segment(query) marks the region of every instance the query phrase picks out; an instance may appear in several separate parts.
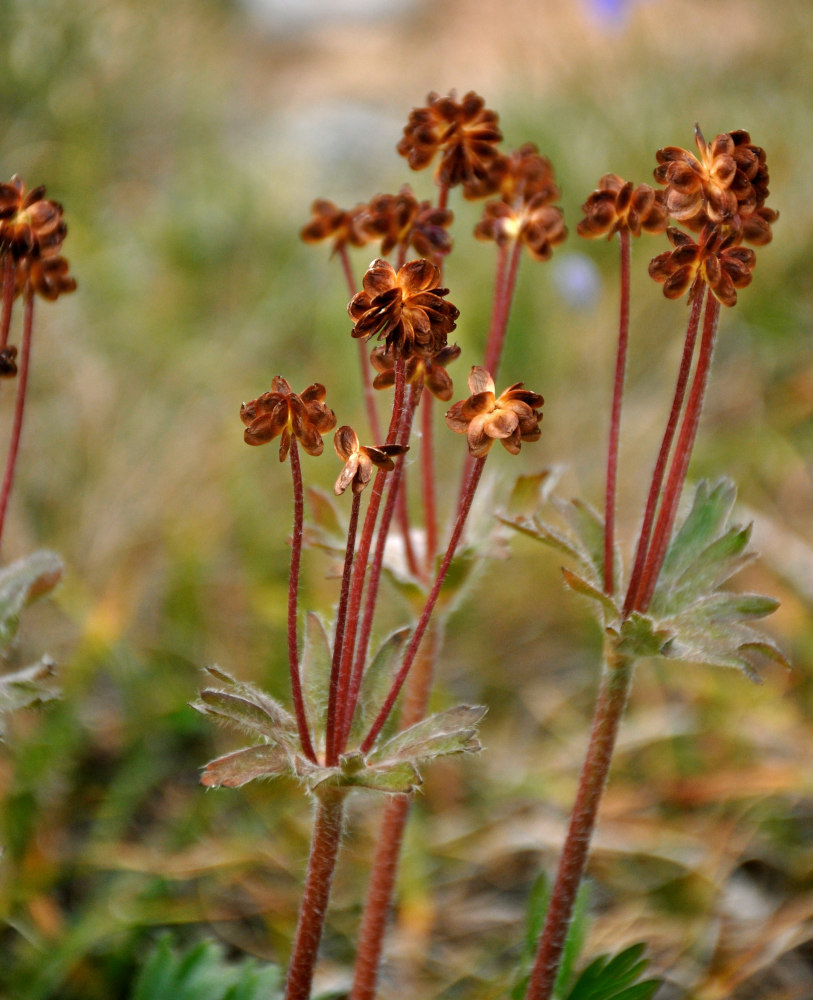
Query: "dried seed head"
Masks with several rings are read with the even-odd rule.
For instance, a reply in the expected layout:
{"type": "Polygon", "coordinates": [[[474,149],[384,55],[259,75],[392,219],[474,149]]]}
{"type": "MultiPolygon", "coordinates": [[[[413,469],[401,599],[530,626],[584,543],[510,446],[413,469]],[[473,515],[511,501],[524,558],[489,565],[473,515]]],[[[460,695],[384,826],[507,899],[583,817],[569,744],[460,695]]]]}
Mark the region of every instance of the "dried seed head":
{"type": "Polygon", "coordinates": [[[516,241],[523,243],[535,259],[543,261],[549,259],[554,247],[566,239],[567,233],[562,212],[559,208],[546,204],[542,197],[533,197],[530,201],[521,203],[517,208],[504,201],[488,201],[484,207],[484,214],[474,231],[475,238],[482,240],[493,240],[500,246],[506,246],[516,241]]]}
{"type": "Polygon", "coordinates": [[[309,244],[329,240],[333,241],[333,254],[348,244],[359,247],[370,241],[370,237],[366,235],[360,226],[360,221],[367,208],[363,203],[350,210],[341,210],[332,202],[325,199],[316,199],[311,206],[312,219],[300,232],[301,239],[309,244]]]}
{"type": "Polygon", "coordinates": [[[402,156],[406,157],[411,168],[417,170],[427,167],[439,152],[441,157],[436,172],[437,183],[447,188],[462,185],[464,195],[469,198],[484,196],[497,190],[489,172],[499,156],[496,146],[502,138],[496,113],[484,107],[484,99],[470,90],[459,102],[454,90],[445,98],[433,92],[427,96],[426,105],[412,110],[397,149],[402,156]]]}
{"type": "Polygon", "coordinates": [[[370,242],[381,239],[381,255],[387,255],[396,245],[405,249],[411,246],[422,258],[436,258],[450,252],[453,243],[448,228],[453,220],[453,212],[435,206],[429,201],[418,201],[408,184],[404,185],[397,195],[381,194],[372,198],[359,220],[360,228],[370,242]]]}
{"type": "Polygon", "coordinates": [[[489,372],[480,366],[473,366],[467,383],[472,394],[468,399],[455,403],[446,414],[446,424],[457,433],[466,434],[470,454],[480,458],[487,454],[496,439],[511,453],[519,453],[522,441],[536,441],[540,436],[541,407],[545,401],[542,396],[524,388],[524,384],[520,382],[512,385],[496,398],[493,380],[489,372]]]}
{"type": "Polygon", "coordinates": [[[293,435],[310,455],[318,456],[322,453],[324,445],[321,435],[336,426],[336,419],[333,411],[324,405],[326,391],[323,385],[315,383],[306,388],[300,395],[295,394],[286,380],[280,376],[274,376],[271,391],[247,403],[242,404],[240,414],[245,425],[244,440],[251,445],[262,445],[281,435],[279,454],[280,461],[284,461],[289,452],[293,435]]]}
{"type": "Polygon", "coordinates": [[[396,271],[386,260],[379,259],[372,262],[363,279],[363,290],[355,295],[348,306],[348,311],[355,324],[352,333],[353,337],[368,339],[375,336],[386,342],[387,347],[401,357],[406,358],[414,354],[432,358],[446,343],[448,334],[454,330],[459,312],[455,306],[444,300],[449,290],[440,286],[440,270],[427,259],[413,260],[396,271]]]}
{"type": "Polygon", "coordinates": [[[23,181],[15,174],[9,183],[0,183],[0,252],[10,252],[15,262],[25,258],[31,260],[43,257],[50,257],[58,254],[67,231],[63,217],[63,207],[58,203],[44,198],[45,190],[43,185],[26,192],[23,181]]]}
{"type": "MultiPolygon", "coordinates": [[[[459,357],[461,350],[458,345],[447,345],[430,358],[413,355],[407,358],[405,376],[408,384],[422,384],[435,396],[446,403],[453,396],[453,383],[446,370],[447,365],[459,357]]],[[[383,344],[373,349],[370,356],[371,363],[378,373],[373,382],[374,389],[386,389],[395,385],[395,355],[383,344]]]]}
{"type": "Polygon", "coordinates": [[[734,306],[737,300],[737,290],[750,284],[756,256],[753,251],[740,245],[742,235],[735,231],[723,232],[720,227],[708,224],[701,231],[697,242],[687,234],[670,226],[667,235],[674,248],[655,257],[649,264],[650,277],[662,284],[666,298],[678,298],[688,290],[690,302],[706,284],[718,300],[726,306],[734,306]]]}
{"type": "Polygon", "coordinates": [[[699,231],[709,222],[726,226],[748,235],[749,241],[762,244],[770,241],[770,226],[778,216],[772,209],[763,210],[768,193],[769,174],[764,149],[751,143],[749,133],[742,130],[719,134],[708,144],[696,124],[695,137],[699,157],[680,147],[667,147],[657,152],[658,167],[653,171],[656,182],[664,185],[668,213],[694,231],[699,231]]]}
{"type": "Polygon", "coordinates": [[[626,182],[616,174],[607,174],[600,179],[596,190],[592,192],[582,207],[585,217],[578,225],[577,230],[580,236],[591,238],[606,235],[610,237],[625,228],[632,236],[640,236],[642,231],[653,233],[664,232],[668,223],[665,194],[643,183],[634,188],[632,182],[626,182]]]}
{"type": "Polygon", "coordinates": [[[391,471],[395,468],[393,459],[409,450],[407,445],[388,444],[377,446],[361,446],[354,430],[349,425],[343,425],[334,434],[334,447],[338,456],[345,464],[334,486],[335,495],[343,494],[351,483],[353,494],[360,494],[371,480],[373,467],[386,471],[391,471]]]}

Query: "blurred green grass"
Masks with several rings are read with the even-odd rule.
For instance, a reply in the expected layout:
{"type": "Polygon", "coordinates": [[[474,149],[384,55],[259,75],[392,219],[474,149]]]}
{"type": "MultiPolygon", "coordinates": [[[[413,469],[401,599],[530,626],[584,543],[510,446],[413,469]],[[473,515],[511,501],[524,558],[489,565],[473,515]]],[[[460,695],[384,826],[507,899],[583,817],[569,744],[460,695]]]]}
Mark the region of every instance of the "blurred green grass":
{"type": "MultiPolygon", "coordinates": [[[[773,626],[796,666],[790,676],[771,670],[758,691],[734,676],[641,669],[597,840],[595,951],[648,939],[659,970],[694,998],[810,995],[811,749],[810,511],[813,507],[813,286],[811,282],[813,12],[806,0],[631,3],[625,23],[604,25],[581,4],[458,2],[408,5],[377,19],[345,15],[296,27],[260,22],[237,2],[4,0],[0,41],[0,172],[24,177],[64,203],[70,230],[65,249],[80,284],[78,294],[39,309],[23,456],[8,526],[7,559],[45,545],[62,553],[69,571],[55,601],[36,609],[24,627],[18,658],[49,649],[60,661],[63,702],[17,720],[0,758],[0,956],[0,996],[67,1000],[124,997],[154,930],[171,925],[182,939],[212,933],[237,949],[284,962],[293,930],[310,814],[297,789],[284,784],[203,794],[197,769],[224,744],[188,709],[202,664],[215,661],[285,697],[284,631],[289,485],[272,452],[244,447],[237,409],[281,372],[298,388],[323,380],[341,423],[358,421],[357,362],[339,267],[296,239],[315,196],[350,204],[407,181],[428,198],[432,178],[408,173],[393,150],[407,112],[431,90],[476,88],[499,113],[508,145],[534,140],[556,167],[572,232],[585,196],[608,170],[646,181],[660,145],[689,145],[695,118],[707,133],[743,127],[768,151],[773,205],[783,214],[736,311],[727,313],[692,475],[732,475],[766,542],[749,586],[783,597],[773,626]],[[790,545],[801,546],[803,573],[789,558],[790,545]]],[[[455,984],[469,998],[495,995],[515,953],[524,898],[539,864],[553,865],[581,754],[601,642],[582,607],[562,592],[556,559],[519,539],[509,566],[511,588],[483,581],[450,623],[437,699],[480,698],[491,706],[481,759],[431,770],[416,808],[383,995],[429,996],[455,984]]],[[[502,376],[526,381],[546,395],[544,438],[517,462],[496,454],[489,464],[505,489],[516,472],[567,462],[566,488],[595,501],[600,494],[616,310],[613,249],[571,238],[548,265],[523,262],[502,376]],[[580,253],[594,263],[601,280],[596,300],[574,304],[561,295],[561,262],[580,253]]],[[[636,246],[632,356],[623,447],[622,531],[634,532],[680,345],[683,306],[667,303],[644,273],[650,249],[636,246]]],[[[478,208],[455,204],[457,249],[446,270],[464,352],[456,381],[477,358],[487,326],[493,251],[468,239],[478,208]]],[[[359,798],[325,945],[324,982],[346,975],[377,808],[359,798]]],[[[304,606],[329,609],[336,595],[323,557],[307,558],[304,606]]],[[[305,465],[312,480],[327,488],[337,471],[329,456],[305,465]]],[[[461,441],[446,438],[438,446],[455,485],[461,441]]],[[[8,425],[12,394],[3,393],[0,418],[8,425]]]]}

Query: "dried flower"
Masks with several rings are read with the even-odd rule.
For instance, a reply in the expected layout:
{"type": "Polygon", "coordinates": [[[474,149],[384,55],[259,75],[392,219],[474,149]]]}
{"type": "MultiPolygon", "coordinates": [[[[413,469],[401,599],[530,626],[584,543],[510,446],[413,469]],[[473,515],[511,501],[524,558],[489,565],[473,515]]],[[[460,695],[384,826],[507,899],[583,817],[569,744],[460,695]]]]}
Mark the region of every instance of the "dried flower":
{"type": "Polygon", "coordinates": [[[321,454],[324,446],[321,435],[336,426],[335,414],[323,403],[326,393],[325,387],[317,382],[311,385],[298,395],[293,392],[288,382],[280,376],[274,376],[271,391],[241,406],[241,418],[246,426],[244,439],[248,445],[262,445],[281,435],[279,454],[280,461],[284,461],[290,449],[292,435],[296,437],[309,454],[316,456],[321,454]]]}
{"type": "Polygon", "coordinates": [[[387,471],[394,470],[393,458],[403,454],[410,449],[406,445],[386,444],[375,447],[361,446],[354,430],[346,424],[337,430],[334,436],[334,447],[338,456],[345,464],[334,486],[335,495],[341,495],[351,483],[353,494],[360,494],[368,484],[372,476],[373,467],[387,471]]]}
{"type": "MultiPolygon", "coordinates": [[[[405,382],[412,384],[421,383],[436,397],[445,402],[452,398],[454,384],[446,371],[446,366],[459,357],[461,350],[458,345],[447,345],[431,357],[410,356],[406,361],[405,382]]],[[[395,356],[384,344],[373,349],[370,355],[371,363],[378,373],[373,382],[374,389],[383,389],[392,387],[395,382],[395,356]]]]}
{"type": "Polygon", "coordinates": [[[696,243],[688,234],[671,227],[667,231],[667,236],[675,249],[658,255],[649,264],[650,277],[664,285],[663,291],[666,298],[679,298],[688,288],[690,301],[697,295],[704,284],[708,286],[717,299],[726,306],[733,306],[737,300],[737,289],[746,287],[751,281],[755,258],[754,251],[739,245],[741,237],[736,231],[724,232],[709,223],[702,231],[696,243]]]}
{"type": "Polygon", "coordinates": [[[536,145],[532,143],[526,143],[503,159],[502,163],[495,165],[494,172],[499,172],[499,190],[503,200],[513,204],[519,201],[528,202],[535,198],[537,204],[547,204],[559,199],[560,193],[555,178],[553,166],[548,158],[540,154],[536,145]]]}
{"type": "Polygon", "coordinates": [[[54,301],[62,294],[73,292],[77,287],[75,279],[68,272],[69,265],[67,259],[62,256],[50,256],[48,257],[31,259],[24,257],[17,262],[15,270],[16,289],[19,294],[29,283],[32,290],[49,301],[54,301]]]}
{"type": "Polygon", "coordinates": [[[729,223],[738,228],[741,224],[739,217],[744,218],[762,207],[768,194],[768,170],[763,149],[751,143],[749,133],[741,130],[717,135],[710,144],[706,142],[699,127],[695,124],[695,138],[700,158],[680,147],[666,147],[656,153],[659,165],[654,172],[656,182],[666,185],[666,203],[670,216],[697,231],[708,221],[715,223],[729,223]]]}
{"type": "Polygon", "coordinates": [[[554,247],[565,240],[567,232],[561,210],[546,203],[544,195],[537,195],[515,207],[504,201],[488,201],[484,207],[483,217],[474,230],[475,238],[482,240],[493,240],[501,247],[515,241],[523,242],[533,257],[539,260],[549,260],[554,247]]]}
{"type": "Polygon", "coordinates": [[[372,262],[363,279],[363,291],[356,294],[348,305],[348,311],[355,324],[352,335],[357,338],[368,338],[375,336],[386,341],[386,346],[402,357],[418,354],[425,357],[434,356],[446,343],[448,334],[454,330],[459,312],[455,306],[444,300],[449,290],[440,286],[440,270],[425,258],[409,262],[397,271],[385,260],[379,259],[372,262]]]}
{"type": "Polygon", "coordinates": [[[62,217],[64,208],[58,203],[44,198],[45,190],[43,185],[26,192],[23,181],[15,174],[8,183],[0,183],[0,252],[9,251],[15,261],[25,258],[49,257],[58,254],[67,231],[66,225],[62,217]]]}
{"type": "Polygon", "coordinates": [[[663,232],[667,228],[668,220],[664,193],[644,184],[636,186],[615,174],[607,174],[600,179],[596,190],[591,193],[582,207],[585,217],[578,225],[577,230],[580,236],[591,238],[607,234],[609,238],[622,229],[628,230],[632,236],[640,236],[642,230],[651,233],[663,232]]]}
{"type": "Polygon", "coordinates": [[[360,227],[360,221],[368,207],[362,203],[349,210],[341,210],[331,201],[324,199],[318,199],[311,205],[312,219],[300,232],[301,239],[309,244],[332,239],[334,253],[348,244],[359,248],[370,240],[360,227]]]}
{"type": "Polygon", "coordinates": [[[412,246],[421,257],[429,258],[444,255],[450,252],[453,240],[447,231],[453,220],[453,213],[447,209],[439,208],[427,200],[419,202],[409,186],[404,184],[397,195],[379,194],[372,199],[360,219],[360,227],[370,241],[382,240],[381,253],[386,256],[396,245],[405,248],[412,246]]]}
{"type": "Polygon", "coordinates": [[[536,441],[540,436],[539,422],[542,418],[541,410],[544,400],[542,396],[524,388],[524,382],[514,383],[499,396],[495,398],[495,386],[490,374],[484,367],[474,366],[468,378],[469,389],[472,394],[468,399],[455,403],[446,414],[446,423],[455,433],[466,433],[469,452],[477,458],[487,454],[495,440],[499,440],[511,454],[519,453],[522,441],[536,441]]]}
{"type": "Polygon", "coordinates": [[[428,95],[426,105],[412,110],[402,138],[397,147],[398,152],[407,159],[411,168],[417,170],[427,167],[438,152],[442,154],[436,173],[437,182],[448,189],[460,184],[466,197],[478,197],[496,191],[489,171],[499,156],[496,146],[502,139],[496,112],[484,108],[484,99],[470,90],[459,102],[453,90],[446,98],[433,92],[428,95]]]}

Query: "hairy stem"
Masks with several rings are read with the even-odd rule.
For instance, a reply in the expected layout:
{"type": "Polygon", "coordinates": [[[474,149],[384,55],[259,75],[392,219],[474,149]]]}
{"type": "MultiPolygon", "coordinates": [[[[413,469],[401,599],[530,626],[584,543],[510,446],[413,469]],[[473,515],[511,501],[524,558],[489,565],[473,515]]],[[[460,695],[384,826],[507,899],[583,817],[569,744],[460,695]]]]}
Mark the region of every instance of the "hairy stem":
{"type": "Polygon", "coordinates": [[[349,524],[339,603],[337,611],[329,690],[328,707],[326,719],[325,754],[327,766],[336,766],[338,755],[335,748],[337,723],[339,722],[337,708],[338,683],[340,663],[347,617],[347,610],[361,497],[361,493],[354,493],[349,524]]]}
{"type": "Polygon", "coordinates": [[[476,459],[464,493],[452,534],[432,588],[417,623],[401,665],[390,690],[368,734],[362,743],[360,749],[363,754],[369,752],[387,719],[413,663],[428,625],[442,586],[460,540],[471,505],[487,456],[476,459]]]}
{"type": "Polygon", "coordinates": [[[298,654],[297,620],[298,616],[298,592],[303,536],[304,506],[304,494],[300,460],[296,438],[292,437],[289,456],[292,474],[294,506],[294,517],[289,579],[287,634],[289,667],[293,700],[300,743],[304,754],[312,763],[317,762],[309,731],[301,684],[298,654]]]}
{"type": "Polygon", "coordinates": [[[621,410],[624,386],[629,332],[630,262],[630,234],[628,229],[621,229],[619,233],[620,245],[620,294],[619,331],[613,393],[607,463],[605,499],[604,572],[604,589],[607,594],[613,594],[615,570],[614,561],[614,550],[615,514],[621,410]]]}
{"type": "MultiPolygon", "coordinates": [[[[380,443],[381,437],[380,422],[375,400],[375,391],[373,387],[366,341],[358,340],[359,356],[364,400],[371,436],[374,443],[380,443]]],[[[337,250],[351,299],[355,295],[357,288],[351,265],[348,251],[345,244],[337,250]]]]}
{"type": "Polygon", "coordinates": [[[611,654],[605,658],[602,680],[594,714],[589,744],[571,817],[534,965],[529,982],[525,1000],[548,1000],[552,997],[576,897],[584,872],[599,807],[607,779],[621,719],[626,705],[634,667],[634,661],[611,654]]]}
{"type": "Polygon", "coordinates": [[[286,981],[285,1000],[309,1000],[316,961],[326,915],[332,880],[341,840],[344,797],[344,791],[333,789],[325,792],[318,798],[304,893],[300,908],[294,946],[286,981]]]}
{"type": "Polygon", "coordinates": [[[27,284],[24,294],[24,307],[23,326],[13,421],[2,484],[0,488],[0,548],[2,543],[7,510],[12,488],[21,438],[26,399],[33,326],[34,301],[32,288],[27,284]]]}
{"type": "Polygon", "coordinates": [[[651,533],[660,496],[667,462],[683,403],[692,363],[697,336],[703,296],[698,295],[693,300],[672,404],[664,434],[653,472],[650,488],[637,544],[634,563],[624,604],[625,618],[636,605],[643,570],[651,540],[651,533]]]}
{"type": "Polygon", "coordinates": [[[421,405],[421,468],[422,492],[425,538],[424,571],[429,574],[433,566],[438,544],[438,534],[433,424],[433,396],[428,390],[424,389],[421,405]]]}
{"type": "Polygon", "coordinates": [[[4,253],[1,258],[3,263],[2,286],[2,306],[0,310],[0,349],[7,347],[10,328],[15,287],[14,263],[10,253],[4,253]]]}
{"type": "Polygon", "coordinates": [[[516,240],[504,270],[500,266],[501,261],[498,257],[497,281],[491,327],[486,349],[484,366],[490,373],[495,382],[502,354],[513,297],[515,289],[522,244],[516,240]]]}
{"type": "MultiPolygon", "coordinates": [[[[387,921],[391,909],[403,836],[412,800],[407,796],[390,796],[386,802],[377,839],[359,935],[351,995],[351,1000],[372,1000],[375,995],[387,921]]],[[[404,700],[399,727],[402,731],[425,717],[435,666],[439,638],[436,622],[432,620],[404,689],[404,700]]]]}
{"type": "Polygon", "coordinates": [[[635,607],[645,612],[651,601],[670,538],[697,433],[709,377],[719,315],[720,305],[709,289],[706,298],[703,331],[693,380],[665,487],[662,501],[652,535],[652,542],[643,571],[635,607]]]}

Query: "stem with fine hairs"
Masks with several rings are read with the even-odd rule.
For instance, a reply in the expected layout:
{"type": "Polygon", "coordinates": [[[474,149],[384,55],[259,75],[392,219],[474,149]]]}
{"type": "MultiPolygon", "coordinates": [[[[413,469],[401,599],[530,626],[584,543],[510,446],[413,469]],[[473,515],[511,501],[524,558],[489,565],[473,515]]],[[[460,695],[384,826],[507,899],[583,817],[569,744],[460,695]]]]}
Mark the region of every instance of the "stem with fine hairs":
{"type": "Polygon", "coordinates": [[[345,790],[333,788],[324,791],[318,796],[304,893],[300,908],[293,952],[289,965],[284,996],[286,1000],[309,1000],[314,971],[326,915],[332,881],[341,840],[345,790]]]}
{"type": "Polygon", "coordinates": [[[25,409],[33,327],[34,299],[32,288],[27,284],[24,293],[24,307],[23,326],[14,413],[10,440],[0,494],[0,546],[1,548],[7,510],[13,483],[20,443],[25,409]]]}

